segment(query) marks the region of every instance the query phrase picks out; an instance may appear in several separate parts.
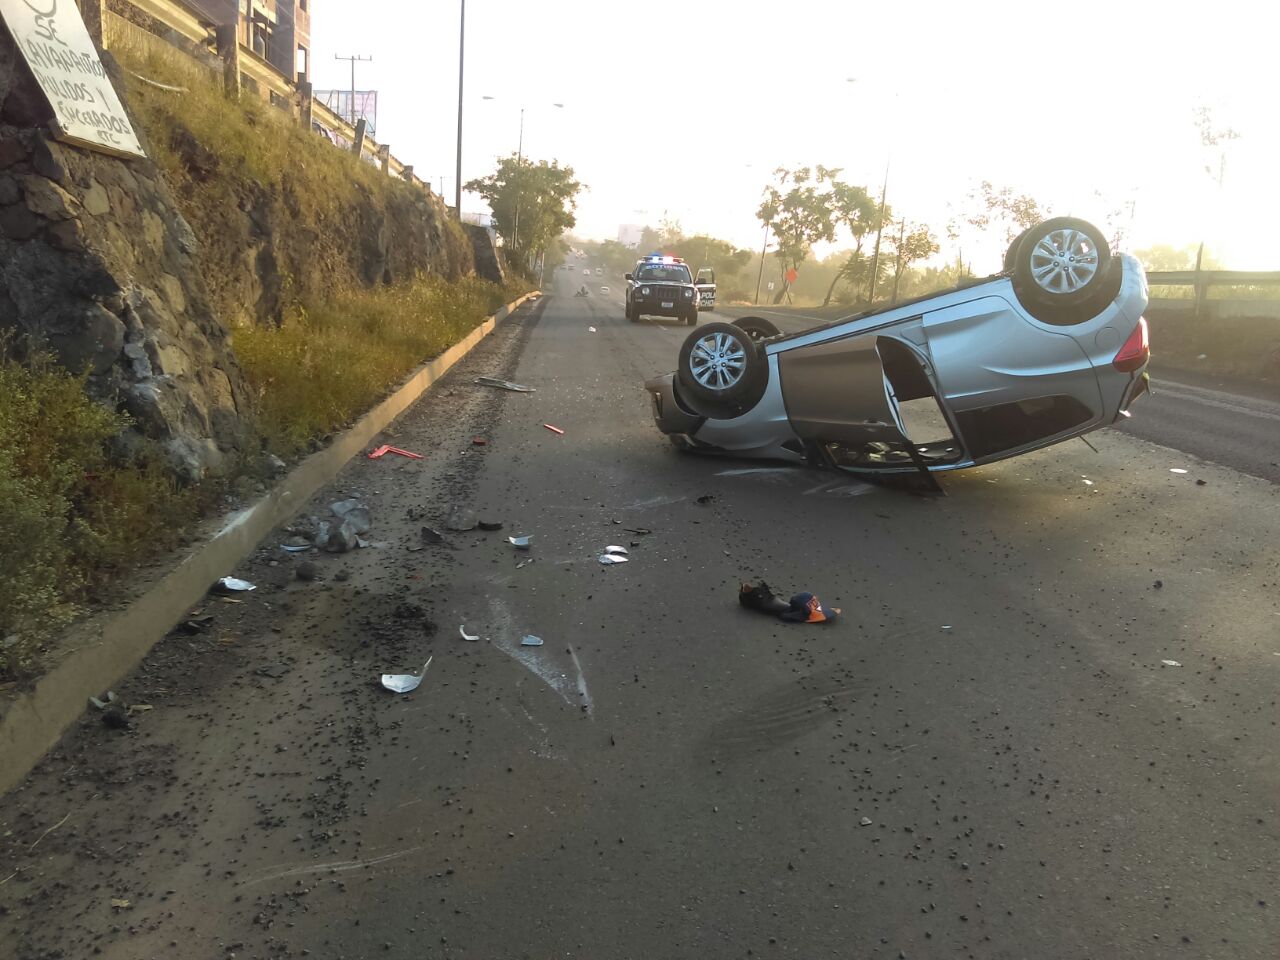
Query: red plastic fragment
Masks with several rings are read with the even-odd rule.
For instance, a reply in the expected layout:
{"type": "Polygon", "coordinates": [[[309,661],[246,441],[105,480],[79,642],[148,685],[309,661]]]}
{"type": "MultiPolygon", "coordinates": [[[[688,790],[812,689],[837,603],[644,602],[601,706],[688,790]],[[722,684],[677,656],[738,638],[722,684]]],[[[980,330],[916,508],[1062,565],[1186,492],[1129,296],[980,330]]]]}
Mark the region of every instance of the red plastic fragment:
{"type": "Polygon", "coordinates": [[[550,431],[559,435],[564,435],[565,431],[564,430],[550,424],[545,424],[544,422],[543,426],[550,431]]]}

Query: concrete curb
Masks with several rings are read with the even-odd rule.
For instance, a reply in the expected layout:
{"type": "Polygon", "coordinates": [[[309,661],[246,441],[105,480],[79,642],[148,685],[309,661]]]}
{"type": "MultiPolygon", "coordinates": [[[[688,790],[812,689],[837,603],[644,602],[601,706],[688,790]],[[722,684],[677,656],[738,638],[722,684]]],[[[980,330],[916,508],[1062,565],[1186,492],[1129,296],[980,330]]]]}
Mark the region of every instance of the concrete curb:
{"type": "Polygon", "coordinates": [[[255,504],[232,516],[218,533],[181,560],[176,567],[121,611],[88,625],[95,636],[85,636],[83,645],[66,654],[32,689],[15,697],[0,718],[0,795],[22,780],[86,708],[88,697],[101,694],[131,672],[155,644],[207,594],[210,587],[253,550],[265,535],[296,513],[318,489],[333,479],[348,461],[367,447],[370,440],[419,398],[452,367],[478,345],[504,319],[535,294],[529,293],[501,308],[450,349],[420,367],[400,387],[326,447],[300,463],[255,504]]]}

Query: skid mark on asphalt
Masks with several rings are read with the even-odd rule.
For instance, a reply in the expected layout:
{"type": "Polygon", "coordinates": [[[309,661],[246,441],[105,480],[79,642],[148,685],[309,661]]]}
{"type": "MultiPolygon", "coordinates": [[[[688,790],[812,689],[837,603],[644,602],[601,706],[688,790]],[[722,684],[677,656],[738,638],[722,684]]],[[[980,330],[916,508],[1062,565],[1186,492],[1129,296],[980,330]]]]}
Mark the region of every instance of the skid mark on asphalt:
{"type": "Polygon", "coordinates": [[[568,646],[573,675],[557,666],[548,646],[528,647],[520,645],[520,638],[528,632],[517,626],[506,605],[501,599],[493,598],[490,602],[492,645],[519,663],[545,683],[572,706],[582,707],[589,717],[593,712],[593,703],[580,663],[572,646],[568,646]]]}
{"type": "Polygon", "coordinates": [[[322,872],[342,872],[371,867],[403,857],[423,849],[419,845],[380,856],[371,858],[309,865],[283,869],[256,878],[245,882],[243,886],[251,886],[262,882],[322,872]]]}
{"type": "Polygon", "coordinates": [[[715,724],[698,751],[707,757],[732,760],[765,753],[795,740],[833,720],[844,707],[870,686],[869,682],[858,673],[852,663],[837,665],[827,672],[804,677],[758,699],[744,710],[715,724]]]}

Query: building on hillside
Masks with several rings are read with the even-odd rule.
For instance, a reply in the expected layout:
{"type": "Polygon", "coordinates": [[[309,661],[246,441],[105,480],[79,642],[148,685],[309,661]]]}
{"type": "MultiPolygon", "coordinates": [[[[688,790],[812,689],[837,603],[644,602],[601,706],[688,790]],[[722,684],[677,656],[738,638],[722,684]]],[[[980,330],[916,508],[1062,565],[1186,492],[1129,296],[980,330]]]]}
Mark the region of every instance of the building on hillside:
{"type": "Polygon", "coordinates": [[[217,24],[236,22],[241,43],[292,81],[310,78],[310,0],[188,0],[192,5],[204,12],[208,19],[217,24]]]}
{"type": "Polygon", "coordinates": [[[619,227],[618,234],[618,242],[624,246],[632,248],[638,248],[642,239],[644,228],[643,226],[631,224],[624,224],[619,227]]]}

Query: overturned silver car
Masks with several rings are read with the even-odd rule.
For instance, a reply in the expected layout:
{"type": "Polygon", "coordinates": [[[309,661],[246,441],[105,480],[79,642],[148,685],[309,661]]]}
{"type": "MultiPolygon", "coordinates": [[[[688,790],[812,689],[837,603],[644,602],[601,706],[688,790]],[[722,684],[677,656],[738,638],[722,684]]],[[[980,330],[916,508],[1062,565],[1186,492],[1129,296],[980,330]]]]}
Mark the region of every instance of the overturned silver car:
{"type": "Polygon", "coordinates": [[[677,372],[648,380],[656,425],[681,446],[703,452],[807,462],[870,475],[954,470],[1007,458],[1084,434],[1118,420],[1148,387],[1147,281],[1139,261],[1128,255],[1112,256],[1099,230],[1084,221],[1057,217],[1028,230],[1011,245],[1001,274],[788,336],[758,316],[701,326],[684,340],[677,372]]]}

